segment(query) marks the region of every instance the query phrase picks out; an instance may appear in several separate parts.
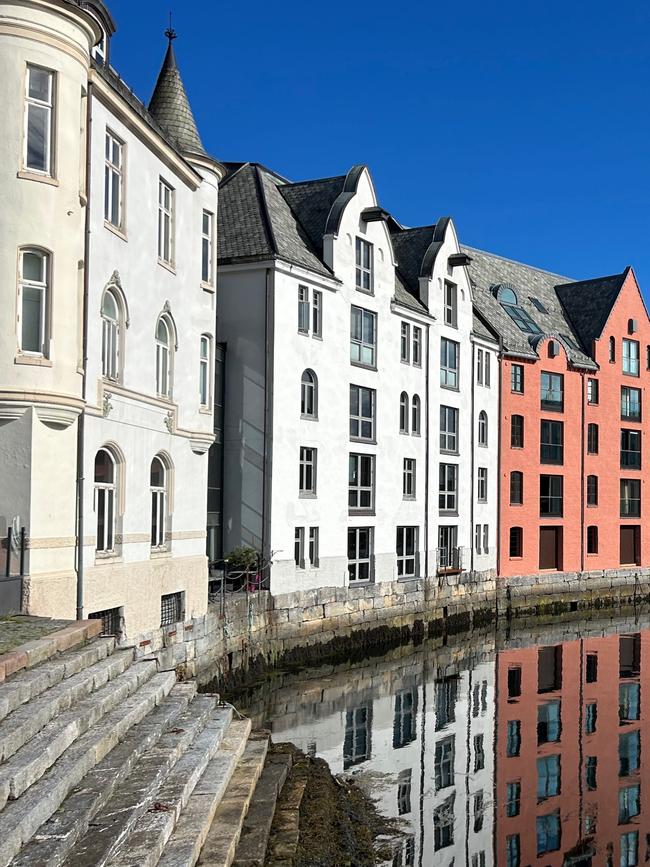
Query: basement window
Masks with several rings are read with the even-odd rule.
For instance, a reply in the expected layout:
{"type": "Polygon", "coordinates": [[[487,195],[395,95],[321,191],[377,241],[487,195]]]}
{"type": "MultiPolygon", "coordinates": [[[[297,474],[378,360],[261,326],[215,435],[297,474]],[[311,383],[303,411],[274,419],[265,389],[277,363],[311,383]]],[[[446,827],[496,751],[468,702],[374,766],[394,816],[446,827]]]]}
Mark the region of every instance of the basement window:
{"type": "Polygon", "coordinates": [[[174,593],[161,596],[161,626],[168,626],[179,622],[184,619],[183,592],[174,593]]]}
{"type": "Polygon", "coordinates": [[[100,619],[102,622],[102,635],[113,636],[120,638],[123,634],[124,619],[123,614],[123,608],[118,607],[88,614],[89,619],[100,619]]]}

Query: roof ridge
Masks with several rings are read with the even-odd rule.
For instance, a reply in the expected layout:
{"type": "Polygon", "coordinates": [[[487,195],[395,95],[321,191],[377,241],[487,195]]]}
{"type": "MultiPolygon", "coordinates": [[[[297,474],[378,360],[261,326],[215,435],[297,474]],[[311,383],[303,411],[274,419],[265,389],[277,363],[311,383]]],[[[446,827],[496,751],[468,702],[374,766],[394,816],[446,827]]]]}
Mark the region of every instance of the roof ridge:
{"type": "Polygon", "coordinates": [[[267,199],[263,184],[259,165],[253,166],[256,192],[260,203],[260,211],[263,226],[269,245],[273,251],[274,257],[280,255],[278,246],[273,228],[271,217],[269,211],[267,199]]]}
{"type": "Polygon", "coordinates": [[[566,282],[576,282],[566,276],[550,270],[542,268],[488,251],[480,248],[474,247],[463,242],[459,247],[463,248],[487,255],[502,261],[528,268],[553,277],[560,277],[566,282]]]}
{"type": "Polygon", "coordinates": [[[343,175],[330,176],[322,178],[317,178],[307,179],[300,181],[291,181],[287,183],[287,186],[299,186],[311,183],[315,183],[336,180],[342,180],[344,181],[347,176],[347,173],[343,175]]]}
{"type": "Polygon", "coordinates": [[[557,288],[561,288],[565,287],[590,283],[603,282],[607,280],[611,280],[615,278],[619,278],[623,279],[631,266],[626,266],[623,272],[577,281],[569,281],[568,283],[558,284],[557,288]]]}

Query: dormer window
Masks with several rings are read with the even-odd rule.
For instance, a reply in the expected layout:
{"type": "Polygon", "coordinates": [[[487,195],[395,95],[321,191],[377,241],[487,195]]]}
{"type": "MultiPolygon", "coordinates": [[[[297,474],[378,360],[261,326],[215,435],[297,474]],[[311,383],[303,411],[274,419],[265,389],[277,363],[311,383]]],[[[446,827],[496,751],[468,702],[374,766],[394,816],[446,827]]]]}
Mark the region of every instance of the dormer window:
{"type": "Polygon", "coordinates": [[[91,53],[94,60],[101,65],[106,65],[107,59],[107,38],[106,33],[102,30],[102,35],[100,40],[93,48],[91,53]]]}
{"type": "Polygon", "coordinates": [[[356,257],[355,280],[356,288],[361,291],[373,293],[373,244],[357,236],[356,241],[356,257]]]}
{"type": "Polygon", "coordinates": [[[495,294],[502,307],[522,332],[530,334],[542,334],[543,332],[527,312],[523,308],[519,306],[518,299],[515,289],[506,283],[495,287],[495,294]]]}

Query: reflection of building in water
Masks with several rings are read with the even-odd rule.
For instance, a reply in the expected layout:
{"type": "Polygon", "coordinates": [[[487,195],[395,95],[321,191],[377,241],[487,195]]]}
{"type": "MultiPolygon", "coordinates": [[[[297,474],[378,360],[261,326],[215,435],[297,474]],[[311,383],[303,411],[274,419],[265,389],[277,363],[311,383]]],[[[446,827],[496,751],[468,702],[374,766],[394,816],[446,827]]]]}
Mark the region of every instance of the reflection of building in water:
{"type": "Polygon", "coordinates": [[[497,665],[496,852],[497,864],[512,867],[537,864],[553,867],[570,864],[576,867],[632,867],[646,860],[647,808],[644,817],[640,774],[641,742],[647,739],[648,714],[641,702],[640,673],[649,667],[650,633],[581,639],[549,647],[533,647],[499,652],[497,665]]]}
{"type": "Polygon", "coordinates": [[[267,718],[271,720],[274,741],[289,740],[305,751],[326,759],[334,773],[351,773],[377,802],[381,814],[402,820],[405,833],[387,867],[462,867],[492,867],[493,799],[494,662],[491,650],[471,660],[454,661],[452,652],[444,648],[436,651],[435,660],[425,651],[409,650],[409,655],[399,659],[394,655],[351,671],[347,669],[315,680],[313,691],[303,681],[298,688],[275,690],[267,718]]]}

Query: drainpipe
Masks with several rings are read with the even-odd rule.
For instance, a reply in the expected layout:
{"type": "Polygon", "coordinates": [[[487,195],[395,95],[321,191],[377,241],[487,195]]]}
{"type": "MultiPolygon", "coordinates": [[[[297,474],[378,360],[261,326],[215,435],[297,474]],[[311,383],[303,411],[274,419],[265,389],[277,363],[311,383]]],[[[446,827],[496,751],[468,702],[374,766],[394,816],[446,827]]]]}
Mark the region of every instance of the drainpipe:
{"type": "Polygon", "coordinates": [[[426,352],[425,385],[426,412],[425,419],[425,491],[424,514],[424,556],[425,600],[426,598],[426,583],[429,576],[429,478],[430,456],[430,383],[429,379],[430,375],[430,327],[427,322],[426,329],[426,352]]]}
{"type": "Polygon", "coordinates": [[[585,572],[585,478],[584,474],[585,470],[585,422],[586,418],[585,413],[585,372],[581,372],[581,432],[580,441],[581,447],[580,470],[580,478],[581,492],[580,496],[581,512],[581,518],[580,522],[581,528],[581,542],[580,546],[581,558],[581,572],[585,572]]]}
{"type": "Polygon", "coordinates": [[[86,205],[84,235],[84,266],[82,312],[82,410],[78,418],[77,429],[76,478],[76,517],[75,564],[77,580],[76,585],[76,620],[83,620],[84,604],[84,462],[85,440],[85,408],[87,383],[89,266],[91,225],[90,220],[91,178],[92,103],[93,85],[89,80],[87,94],[86,117],[86,165],[85,182],[86,205]]]}
{"type": "Polygon", "coordinates": [[[470,489],[471,493],[470,508],[470,570],[473,576],[474,570],[474,558],[475,554],[474,535],[475,531],[474,524],[475,480],[475,387],[476,365],[476,344],[472,342],[472,350],[471,357],[472,361],[471,374],[471,398],[470,402],[471,434],[470,442],[471,446],[471,457],[470,461],[471,471],[471,482],[470,489]]]}
{"type": "Polygon", "coordinates": [[[263,451],[262,504],[262,530],[261,551],[263,559],[270,560],[270,552],[267,557],[267,548],[270,542],[269,535],[267,528],[269,523],[269,513],[268,498],[270,493],[269,489],[268,446],[267,442],[269,429],[268,420],[272,398],[269,394],[269,380],[272,369],[272,352],[269,344],[270,328],[269,319],[272,303],[271,295],[273,287],[273,276],[271,268],[267,268],[265,282],[264,338],[265,354],[264,383],[263,451]]]}

